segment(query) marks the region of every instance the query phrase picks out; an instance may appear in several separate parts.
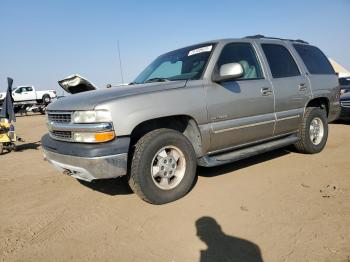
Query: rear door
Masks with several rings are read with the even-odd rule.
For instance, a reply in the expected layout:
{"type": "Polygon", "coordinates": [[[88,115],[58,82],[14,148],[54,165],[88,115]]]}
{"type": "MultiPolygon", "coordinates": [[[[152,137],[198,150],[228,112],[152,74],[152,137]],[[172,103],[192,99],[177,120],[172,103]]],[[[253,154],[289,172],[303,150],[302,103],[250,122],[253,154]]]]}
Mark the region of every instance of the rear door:
{"type": "Polygon", "coordinates": [[[225,81],[218,83],[211,82],[206,88],[207,92],[207,105],[208,115],[211,122],[211,151],[214,151],[234,147],[272,137],[275,122],[274,111],[274,102],[273,91],[269,80],[265,78],[264,68],[262,67],[261,58],[256,51],[256,47],[252,43],[246,42],[235,42],[226,44],[223,48],[217,60],[214,70],[219,70],[221,65],[229,63],[240,63],[244,70],[244,75],[240,78],[233,81],[225,81]]]}
{"type": "Polygon", "coordinates": [[[288,45],[281,42],[278,43],[274,42],[262,42],[260,45],[266,59],[269,69],[269,76],[274,90],[275,98],[275,102],[276,124],[274,132],[275,136],[291,133],[297,131],[299,127],[304,111],[305,106],[311,95],[311,90],[309,82],[305,74],[296,62],[296,61],[289,49],[288,45]]]}
{"type": "Polygon", "coordinates": [[[296,43],[292,45],[305,65],[306,76],[310,79],[312,90],[313,97],[328,97],[330,101],[328,115],[330,120],[331,120],[337,117],[339,108],[339,98],[338,94],[339,90],[339,82],[338,77],[335,72],[332,66],[327,57],[323,54],[321,50],[314,46],[303,44],[296,43]]]}

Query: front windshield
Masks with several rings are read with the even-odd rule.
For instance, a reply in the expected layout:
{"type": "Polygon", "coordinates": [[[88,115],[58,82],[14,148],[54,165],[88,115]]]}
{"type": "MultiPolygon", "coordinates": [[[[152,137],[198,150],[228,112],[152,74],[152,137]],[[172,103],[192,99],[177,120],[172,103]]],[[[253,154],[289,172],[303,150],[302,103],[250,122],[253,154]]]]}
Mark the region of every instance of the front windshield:
{"type": "Polygon", "coordinates": [[[181,80],[198,79],[200,78],[207,63],[210,55],[214,46],[213,44],[202,44],[181,49],[167,53],[159,57],[143,70],[139,76],[135,80],[132,84],[137,84],[153,82],[173,81],[177,80],[181,80]]]}

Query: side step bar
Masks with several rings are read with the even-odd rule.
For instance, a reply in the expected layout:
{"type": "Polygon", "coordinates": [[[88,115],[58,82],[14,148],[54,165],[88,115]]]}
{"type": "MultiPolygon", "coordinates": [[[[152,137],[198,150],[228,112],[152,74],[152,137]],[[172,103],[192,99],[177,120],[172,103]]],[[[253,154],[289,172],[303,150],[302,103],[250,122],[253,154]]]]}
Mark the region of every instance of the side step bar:
{"type": "Polygon", "coordinates": [[[268,142],[261,144],[233,151],[215,155],[207,155],[202,157],[198,159],[198,166],[211,167],[221,165],[237,161],[246,158],[263,153],[279,148],[287,146],[296,143],[299,139],[296,134],[294,134],[289,136],[268,142]]]}

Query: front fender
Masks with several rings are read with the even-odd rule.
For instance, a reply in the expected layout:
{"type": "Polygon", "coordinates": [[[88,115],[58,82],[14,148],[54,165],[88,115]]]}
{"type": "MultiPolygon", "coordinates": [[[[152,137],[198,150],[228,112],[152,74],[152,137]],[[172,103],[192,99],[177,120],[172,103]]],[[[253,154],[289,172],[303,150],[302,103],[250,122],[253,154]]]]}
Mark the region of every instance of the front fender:
{"type": "Polygon", "coordinates": [[[130,135],[132,131],[135,127],[143,122],[157,118],[178,115],[187,115],[194,119],[199,125],[207,123],[207,117],[204,88],[201,81],[190,81],[196,83],[189,83],[186,87],[136,95],[121,98],[105,103],[96,106],[96,109],[106,109],[111,111],[114,126],[117,136],[125,136],[130,135]]]}

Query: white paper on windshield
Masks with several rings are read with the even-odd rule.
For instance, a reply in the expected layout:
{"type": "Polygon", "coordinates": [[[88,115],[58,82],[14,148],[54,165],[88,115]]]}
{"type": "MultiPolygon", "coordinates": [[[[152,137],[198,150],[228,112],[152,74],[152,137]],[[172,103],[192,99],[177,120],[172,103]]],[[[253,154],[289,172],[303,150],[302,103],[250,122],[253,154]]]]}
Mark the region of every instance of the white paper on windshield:
{"type": "Polygon", "coordinates": [[[208,46],[207,46],[199,48],[192,50],[188,53],[188,57],[189,56],[197,54],[204,52],[210,52],[212,49],[212,45],[208,46]]]}

